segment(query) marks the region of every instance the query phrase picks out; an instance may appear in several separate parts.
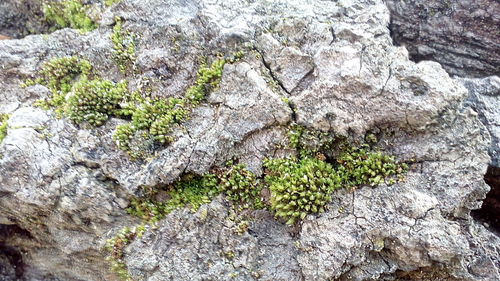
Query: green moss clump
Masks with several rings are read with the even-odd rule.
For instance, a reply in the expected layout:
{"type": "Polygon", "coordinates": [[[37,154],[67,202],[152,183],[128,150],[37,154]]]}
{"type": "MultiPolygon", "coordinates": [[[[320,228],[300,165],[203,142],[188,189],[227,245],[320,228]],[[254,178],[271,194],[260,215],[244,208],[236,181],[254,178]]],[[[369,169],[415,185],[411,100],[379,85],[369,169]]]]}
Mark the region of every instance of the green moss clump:
{"type": "Polygon", "coordinates": [[[197,74],[197,78],[194,85],[188,89],[185,96],[188,102],[194,106],[198,105],[206,96],[210,91],[217,88],[219,84],[221,79],[224,66],[227,61],[223,59],[217,59],[209,66],[206,64],[202,64],[199,69],[197,74]]]}
{"type": "Polygon", "coordinates": [[[34,80],[27,80],[24,86],[28,86],[38,84],[44,85],[51,90],[52,96],[45,100],[39,101],[37,104],[47,109],[51,107],[61,107],[64,105],[66,96],[71,90],[75,82],[80,78],[84,78],[89,77],[92,67],[88,60],[81,59],[75,56],[55,58],[43,64],[42,69],[38,72],[39,77],[34,80]]]}
{"type": "Polygon", "coordinates": [[[0,144],[7,135],[8,123],[9,115],[7,114],[0,114],[0,144]]]}
{"type": "Polygon", "coordinates": [[[120,105],[125,101],[128,93],[126,80],[118,83],[107,80],[99,79],[90,80],[83,78],[73,85],[71,94],[67,100],[67,106],[65,114],[73,121],[76,123],[81,123],[85,121],[89,122],[92,126],[101,126],[111,116],[119,115],[121,109],[120,105]]]}
{"type": "Polygon", "coordinates": [[[127,267],[123,259],[124,257],[124,251],[125,247],[129,245],[134,239],[142,237],[146,229],[145,225],[140,225],[132,228],[126,227],[123,229],[113,238],[108,240],[105,246],[105,248],[110,254],[107,259],[110,263],[112,271],[116,273],[122,280],[127,281],[133,281],[128,271],[127,267]]]}
{"type": "Polygon", "coordinates": [[[216,175],[212,174],[208,174],[201,176],[191,175],[187,175],[177,182],[167,187],[164,194],[165,200],[160,200],[156,199],[162,190],[154,190],[145,198],[135,198],[131,200],[131,204],[127,211],[131,214],[141,218],[149,223],[153,223],[163,218],[171,212],[177,209],[188,207],[195,213],[202,204],[209,203],[219,192],[217,188],[218,182],[216,175]]]}
{"type": "Polygon", "coordinates": [[[255,174],[245,168],[244,164],[239,164],[231,166],[220,175],[220,181],[219,190],[225,194],[228,199],[240,203],[242,208],[247,208],[252,207],[256,209],[260,209],[265,207],[265,205],[261,198],[260,194],[262,189],[262,185],[255,175],[255,174]]]}
{"type": "Polygon", "coordinates": [[[115,18],[115,24],[113,28],[113,32],[111,35],[111,39],[113,43],[113,48],[114,50],[113,57],[117,64],[120,70],[124,73],[128,67],[132,64],[135,59],[135,55],[136,49],[134,40],[134,36],[131,32],[123,30],[122,26],[122,22],[120,18],[115,18]]]}
{"type": "Polygon", "coordinates": [[[138,135],[146,140],[150,139],[162,145],[166,145],[174,140],[171,134],[173,127],[182,123],[189,115],[190,110],[201,102],[211,90],[217,87],[221,78],[223,67],[226,62],[223,58],[214,61],[210,67],[203,65],[200,68],[195,84],[187,90],[184,98],[146,98],[136,95],[124,109],[125,113],[130,115],[132,120],[130,123],[118,126],[113,137],[119,148],[127,152],[133,158],[138,158],[142,157],[142,151],[136,150],[133,144],[138,135]]]}
{"type": "Polygon", "coordinates": [[[407,164],[396,162],[393,156],[386,155],[379,151],[375,152],[369,150],[367,145],[359,148],[350,148],[340,155],[337,161],[340,165],[337,169],[342,176],[344,186],[355,186],[369,184],[373,186],[384,183],[393,184],[396,182],[396,177],[402,178],[402,174],[406,172],[408,168],[407,164]]]}
{"type": "Polygon", "coordinates": [[[271,209],[275,211],[276,216],[286,219],[288,224],[293,224],[300,219],[303,219],[307,214],[324,212],[327,203],[330,202],[332,192],[336,189],[341,187],[341,179],[332,165],[321,160],[314,158],[307,157],[299,160],[295,158],[277,159],[269,159],[264,162],[264,167],[267,169],[265,179],[269,186],[271,193],[271,209]]]}
{"type": "Polygon", "coordinates": [[[82,32],[88,32],[94,30],[99,26],[88,16],[88,5],[82,4],[81,0],[67,0],[60,2],[52,2],[43,4],[42,10],[46,20],[54,25],[59,28],[65,28],[69,27],[71,28],[80,30],[82,32]]]}

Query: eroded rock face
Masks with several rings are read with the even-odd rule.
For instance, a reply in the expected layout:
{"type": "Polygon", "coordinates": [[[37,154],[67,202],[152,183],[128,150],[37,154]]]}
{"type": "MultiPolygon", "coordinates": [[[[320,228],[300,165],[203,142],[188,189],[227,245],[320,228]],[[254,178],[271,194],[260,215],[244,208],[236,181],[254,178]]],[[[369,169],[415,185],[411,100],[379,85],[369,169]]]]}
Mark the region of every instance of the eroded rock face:
{"type": "Polygon", "coordinates": [[[500,22],[500,2],[493,0],[426,1],[419,0],[386,0],[391,13],[391,25],[392,35],[396,43],[407,47],[414,61],[427,60],[438,61],[450,74],[465,77],[482,77],[500,74],[500,33],[498,29],[500,22]]]}
{"type": "MultiPolygon", "coordinates": [[[[451,79],[438,62],[411,62],[405,48],[393,46],[389,30],[389,11],[381,1],[350,0],[333,2],[315,1],[196,1],[124,0],[103,12],[99,29],[84,34],[66,28],[46,36],[30,36],[20,40],[0,41],[0,112],[10,114],[8,134],[0,146],[0,224],[15,226],[27,232],[25,236],[15,235],[5,242],[23,254],[22,259],[37,275],[66,280],[115,280],[105,261],[104,243],[122,227],[136,225],[140,221],[126,213],[129,197],[138,195],[141,186],[161,186],[171,183],[184,173],[203,173],[235,157],[259,175],[262,171],[262,159],[283,153],[281,145],[287,138],[286,125],[292,122],[353,141],[363,139],[368,132],[376,135],[379,147],[411,165],[405,181],[396,184],[337,191],[326,213],[308,217],[294,229],[276,221],[268,211],[248,212],[248,228],[240,229],[241,218],[235,218],[231,205],[220,196],[194,214],[187,210],[175,211],[125,249],[125,260],[131,275],[138,280],[327,280],[392,280],[403,273],[446,268],[443,274],[451,280],[499,280],[499,238],[471,219],[470,211],[479,207],[489,189],[482,179],[499,140],[492,131],[499,117],[488,99],[497,97],[479,91],[483,82],[451,79]],[[88,58],[101,76],[116,81],[128,79],[130,91],[148,88],[158,97],[181,97],[195,79],[200,57],[241,50],[247,50],[242,60],[225,66],[220,86],[200,105],[194,108],[190,118],[175,133],[175,141],[144,161],[132,161],[111,139],[116,126],[128,121],[112,118],[102,127],[77,126],[65,118],[58,119],[54,113],[32,106],[36,100],[51,94],[44,86],[19,87],[25,78],[33,77],[44,61],[54,57],[77,55],[88,58]],[[116,15],[123,18],[123,28],[139,35],[134,72],[121,73],[112,58],[112,43],[109,38],[116,15]]],[[[493,86],[499,78],[489,78],[493,86]]]]}

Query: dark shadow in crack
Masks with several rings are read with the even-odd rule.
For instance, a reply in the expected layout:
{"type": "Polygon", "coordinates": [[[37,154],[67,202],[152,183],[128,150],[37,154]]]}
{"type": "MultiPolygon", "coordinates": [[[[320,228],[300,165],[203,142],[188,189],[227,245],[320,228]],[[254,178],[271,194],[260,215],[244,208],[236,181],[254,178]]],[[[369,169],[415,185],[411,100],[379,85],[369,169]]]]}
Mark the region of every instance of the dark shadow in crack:
{"type": "Polygon", "coordinates": [[[477,210],[471,212],[473,218],[481,222],[485,225],[491,230],[498,234],[500,233],[500,167],[489,166],[486,174],[484,177],[485,182],[491,187],[491,189],[486,196],[486,197],[481,208],[477,210]]]}

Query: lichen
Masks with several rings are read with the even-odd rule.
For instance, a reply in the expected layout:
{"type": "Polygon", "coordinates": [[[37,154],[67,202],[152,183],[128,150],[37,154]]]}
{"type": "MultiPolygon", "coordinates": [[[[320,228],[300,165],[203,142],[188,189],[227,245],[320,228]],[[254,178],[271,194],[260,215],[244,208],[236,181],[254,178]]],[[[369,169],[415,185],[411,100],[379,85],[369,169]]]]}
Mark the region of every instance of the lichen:
{"type": "Polygon", "coordinates": [[[81,0],[66,0],[61,2],[48,2],[43,4],[42,11],[44,15],[46,21],[52,24],[57,28],[71,28],[76,29],[82,32],[88,32],[94,30],[99,26],[88,16],[89,5],[84,5],[81,0]]]}

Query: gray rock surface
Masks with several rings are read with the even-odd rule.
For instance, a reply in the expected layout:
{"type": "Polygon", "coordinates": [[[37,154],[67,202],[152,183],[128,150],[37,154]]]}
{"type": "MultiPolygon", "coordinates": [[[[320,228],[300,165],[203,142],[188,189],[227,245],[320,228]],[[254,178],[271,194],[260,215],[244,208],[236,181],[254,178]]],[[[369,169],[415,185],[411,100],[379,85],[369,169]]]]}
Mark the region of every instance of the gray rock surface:
{"type": "Polygon", "coordinates": [[[498,28],[500,24],[500,3],[495,0],[460,0],[456,1],[428,0],[387,0],[386,2],[391,12],[391,29],[393,38],[397,44],[406,46],[414,60],[418,61],[425,60],[431,60],[439,62],[450,74],[466,77],[482,77],[500,74],[500,32],[498,28]]]}
{"type": "Polygon", "coordinates": [[[464,78],[459,80],[469,91],[469,95],[467,102],[479,115],[481,121],[487,129],[493,140],[489,152],[491,159],[491,166],[496,167],[500,167],[500,86],[500,78],[497,76],[492,76],[481,79],[468,79],[464,78]]]}
{"type": "Polygon", "coordinates": [[[131,275],[139,280],[395,280],[402,272],[411,274],[428,268],[431,272],[444,268],[444,280],[499,280],[500,238],[472,220],[470,211],[479,207],[489,189],[482,179],[494,150],[498,145],[498,137],[494,132],[500,116],[494,105],[498,97],[481,89],[498,89],[498,77],[487,80],[454,80],[435,62],[412,63],[405,48],[393,46],[389,30],[389,10],[380,0],[300,1],[200,1],[125,0],[103,11],[99,29],[86,34],[65,28],[48,35],[34,35],[18,40],[0,41],[0,112],[11,114],[7,136],[0,145],[0,224],[24,230],[0,241],[22,253],[22,261],[35,272],[24,275],[26,280],[58,278],[62,280],[116,280],[105,262],[104,243],[123,227],[138,224],[139,220],[126,214],[130,196],[138,195],[141,186],[159,186],[171,183],[185,172],[203,173],[236,157],[259,175],[262,170],[262,159],[282,153],[280,146],[286,139],[286,127],[291,121],[353,141],[362,139],[369,132],[377,135],[380,147],[411,164],[405,181],[391,186],[366,187],[336,192],[327,212],[319,216],[308,216],[301,225],[291,228],[276,220],[266,211],[249,212],[242,217],[234,214],[228,202],[220,196],[194,214],[187,210],[173,212],[125,249],[125,259],[131,275]],[[89,59],[98,73],[110,80],[128,79],[130,90],[152,89],[154,95],[162,97],[181,96],[194,81],[201,56],[212,57],[219,52],[228,54],[243,48],[247,53],[241,61],[225,66],[220,87],[192,112],[191,118],[175,131],[176,141],[145,161],[133,161],[115,146],[111,136],[117,125],[127,121],[113,118],[100,128],[75,125],[66,119],[58,119],[53,112],[34,107],[33,102],[50,94],[44,86],[19,87],[22,81],[35,75],[42,63],[50,58],[76,54],[89,59]],[[111,27],[116,16],[123,18],[124,28],[139,35],[135,70],[122,75],[112,59],[111,27]],[[248,231],[239,231],[241,221],[248,221],[248,231]]]}

